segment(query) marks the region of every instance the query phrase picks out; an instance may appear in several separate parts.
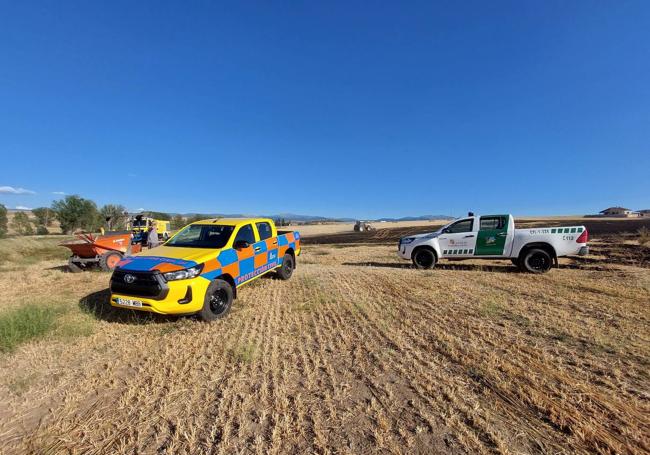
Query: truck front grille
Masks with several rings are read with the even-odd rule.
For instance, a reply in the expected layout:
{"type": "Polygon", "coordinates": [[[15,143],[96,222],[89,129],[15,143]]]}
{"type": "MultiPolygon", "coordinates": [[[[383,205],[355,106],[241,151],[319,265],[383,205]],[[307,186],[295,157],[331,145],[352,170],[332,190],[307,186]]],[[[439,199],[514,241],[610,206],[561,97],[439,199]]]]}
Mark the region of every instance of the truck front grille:
{"type": "Polygon", "coordinates": [[[152,298],[158,300],[162,300],[170,290],[159,272],[133,272],[126,270],[120,270],[118,269],[113,272],[110,283],[111,292],[131,296],[152,298]]]}

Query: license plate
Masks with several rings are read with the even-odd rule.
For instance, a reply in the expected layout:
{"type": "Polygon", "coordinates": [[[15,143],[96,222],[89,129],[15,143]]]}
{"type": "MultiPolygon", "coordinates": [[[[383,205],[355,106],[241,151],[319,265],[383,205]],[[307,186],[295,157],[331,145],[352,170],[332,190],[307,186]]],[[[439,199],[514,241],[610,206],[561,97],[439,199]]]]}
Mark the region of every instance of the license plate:
{"type": "Polygon", "coordinates": [[[116,298],[116,303],[120,305],[126,306],[137,307],[142,307],[143,305],[142,301],[129,299],[116,298]]]}

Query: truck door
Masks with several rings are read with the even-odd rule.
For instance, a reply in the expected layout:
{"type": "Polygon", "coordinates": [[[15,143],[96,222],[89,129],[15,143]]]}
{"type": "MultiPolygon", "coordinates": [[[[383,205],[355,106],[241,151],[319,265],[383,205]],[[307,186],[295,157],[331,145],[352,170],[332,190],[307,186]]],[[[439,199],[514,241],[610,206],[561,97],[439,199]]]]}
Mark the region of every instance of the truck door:
{"type": "Polygon", "coordinates": [[[469,257],[474,254],[476,239],[476,232],[473,231],[474,225],[474,218],[469,218],[455,222],[444,229],[438,239],[442,257],[449,258],[456,258],[469,257]]]}
{"type": "Polygon", "coordinates": [[[273,238],[273,231],[270,223],[264,221],[255,223],[255,227],[258,235],[258,242],[254,244],[255,258],[255,268],[267,266],[268,269],[277,265],[278,255],[278,245],[277,238],[273,238]]]}
{"type": "Polygon", "coordinates": [[[512,236],[508,236],[508,216],[503,215],[483,216],[480,219],[480,225],[476,244],[475,255],[480,256],[503,256],[504,252],[511,242],[512,236]]]}

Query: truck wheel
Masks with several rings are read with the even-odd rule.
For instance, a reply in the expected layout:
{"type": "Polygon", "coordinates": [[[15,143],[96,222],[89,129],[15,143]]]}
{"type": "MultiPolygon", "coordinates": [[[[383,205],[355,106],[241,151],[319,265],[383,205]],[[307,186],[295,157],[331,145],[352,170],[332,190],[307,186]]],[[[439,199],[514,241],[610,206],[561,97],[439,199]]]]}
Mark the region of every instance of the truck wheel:
{"type": "Polygon", "coordinates": [[[518,258],[511,258],[511,260],[512,264],[519,268],[520,268],[520,259],[518,258]]]}
{"type": "Polygon", "coordinates": [[[435,253],[431,250],[427,248],[418,248],[413,254],[412,259],[414,266],[418,269],[431,269],[435,267],[436,263],[436,257],[435,253]]]}
{"type": "Polygon", "coordinates": [[[71,257],[68,262],[68,268],[71,273],[78,273],[82,272],[82,268],[74,262],[73,261],[71,257]]]}
{"type": "Polygon", "coordinates": [[[231,284],[224,280],[216,279],[209,285],[205,295],[203,308],[201,310],[198,315],[202,320],[207,322],[223,318],[229,313],[232,305],[234,294],[231,284]]]}
{"type": "Polygon", "coordinates": [[[532,273],[545,273],[549,271],[552,265],[552,258],[547,251],[540,249],[531,249],[526,252],[521,261],[521,267],[526,271],[532,273]]]}
{"type": "Polygon", "coordinates": [[[287,280],[291,277],[295,267],[294,257],[290,254],[285,254],[283,258],[282,265],[278,269],[276,273],[279,278],[283,280],[287,280]]]}
{"type": "Polygon", "coordinates": [[[112,271],[116,266],[122,259],[122,255],[117,252],[109,252],[104,254],[100,257],[99,262],[100,270],[107,271],[112,271]]]}

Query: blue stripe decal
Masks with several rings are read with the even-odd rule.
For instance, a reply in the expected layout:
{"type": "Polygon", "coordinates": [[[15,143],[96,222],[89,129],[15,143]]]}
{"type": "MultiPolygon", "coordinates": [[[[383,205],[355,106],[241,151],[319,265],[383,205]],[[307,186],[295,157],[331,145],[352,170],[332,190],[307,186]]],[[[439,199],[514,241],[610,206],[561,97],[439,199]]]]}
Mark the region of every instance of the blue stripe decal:
{"type": "Polygon", "coordinates": [[[233,249],[229,249],[223,251],[219,254],[217,260],[218,258],[219,263],[223,266],[229,265],[238,261],[238,257],[236,251],[233,249]]]}
{"type": "Polygon", "coordinates": [[[217,269],[212,271],[201,275],[200,276],[209,280],[210,281],[214,280],[214,279],[222,274],[222,269],[217,269]]]}
{"type": "Polygon", "coordinates": [[[120,267],[121,270],[142,271],[149,271],[154,267],[166,263],[176,265],[185,268],[194,267],[197,263],[193,261],[170,258],[158,257],[136,256],[128,258],[129,262],[123,266],[120,267]]]}
{"type": "Polygon", "coordinates": [[[239,266],[239,275],[240,277],[247,274],[252,273],[254,270],[254,258],[252,257],[250,258],[244,259],[240,261],[239,266]]]}
{"type": "Polygon", "coordinates": [[[287,238],[286,235],[283,235],[278,237],[278,242],[279,246],[283,246],[288,244],[289,243],[287,238]]]}
{"type": "Polygon", "coordinates": [[[259,248],[261,249],[255,253],[257,254],[268,251],[267,250],[267,246],[265,241],[261,241],[261,242],[256,243],[253,245],[254,249],[259,248]]]}

